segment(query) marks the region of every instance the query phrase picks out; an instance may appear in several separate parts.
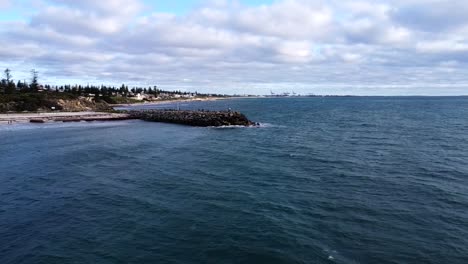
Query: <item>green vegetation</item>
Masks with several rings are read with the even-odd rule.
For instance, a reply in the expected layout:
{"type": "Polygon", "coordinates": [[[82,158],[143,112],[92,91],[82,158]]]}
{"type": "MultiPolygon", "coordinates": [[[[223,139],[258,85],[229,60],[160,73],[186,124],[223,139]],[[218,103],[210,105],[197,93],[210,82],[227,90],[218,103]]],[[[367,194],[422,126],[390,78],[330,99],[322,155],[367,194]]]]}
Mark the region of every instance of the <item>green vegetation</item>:
{"type": "Polygon", "coordinates": [[[15,112],[29,111],[46,110],[54,109],[57,110],[61,110],[64,108],[58,104],[58,100],[71,100],[76,99],[76,97],[68,94],[37,93],[18,93],[16,94],[8,94],[0,96],[0,112],[14,111],[15,112]]]}
{"type": "Polygon", "coordinates": [[[157,101],[194,98],[217,97],[221,97],[221,95],[209,94],[202,94],[177,91],[166,91],[158,89],[157,86],[149,87],[145,88],[141,87],[134,87],[130,89],[124,83],[120,87],[101,85],[100,86],[88,85],[84,86],[80,85],[42,85],[39,81],[39,73],[35,70],[31,70],[31,83],[29,84],[25,81],[19,81],[15,83],[10,69],[4,69],[4,77],[0,82],[0,112],[15,111],[13,112],[32,111],[37,111],[64,110],[62,105],[58,102],[62,101],[79,100],[88,107],[92,108],[91,104],[99,104],[100,106],[110,104],[123,104],[136,103],[148,101],[157,101]]]}

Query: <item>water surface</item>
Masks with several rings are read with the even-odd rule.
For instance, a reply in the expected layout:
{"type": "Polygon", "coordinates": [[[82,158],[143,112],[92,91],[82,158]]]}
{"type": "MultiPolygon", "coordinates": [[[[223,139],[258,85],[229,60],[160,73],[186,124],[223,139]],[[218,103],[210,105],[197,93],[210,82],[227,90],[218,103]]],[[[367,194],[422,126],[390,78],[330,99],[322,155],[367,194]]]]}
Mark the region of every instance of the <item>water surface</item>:
{"type": "Polygon", "coordinates": [[[468,263],[468,98],[373,98],[250,99],[178,104],[183,109],[232,109],[241,111],[253,120],[263,123],[261,128],[198,128],[137,121],[0,126],[0,263],[468,263]]]}

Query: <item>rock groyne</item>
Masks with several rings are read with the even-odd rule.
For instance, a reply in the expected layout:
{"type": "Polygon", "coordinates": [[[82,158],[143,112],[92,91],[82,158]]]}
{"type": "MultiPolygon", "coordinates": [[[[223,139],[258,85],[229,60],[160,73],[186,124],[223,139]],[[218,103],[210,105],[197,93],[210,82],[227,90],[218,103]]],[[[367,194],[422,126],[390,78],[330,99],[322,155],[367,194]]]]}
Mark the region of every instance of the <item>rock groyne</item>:
{"type": "Polygon", "coordinates": [[[146,121],[170,123],[202,127],[238,126],[254,126],[259,125],[251,121],[244,115],[240,112],[228,111],[195,111],[173,110],[147,110],[139,111],[136,110],[132,111],[121,111],[112,113],[100,112],[62,112],[40,113],[22,113],[0,114],[0,124],[11,124],[20,122],[43,123],[54,122],[107,121],[113,121],[137,119],[146,121]]]}
{"type": "Polygon", "coordinates": [[[212,127],[229,126],[254,126],[258,124],[251,121],[244,115],[240,112],[228,111],[196,111],[174,110],[149,110],[147,111],[132,111],[128,112],[131,118],[144,120],[146,121],[170,123],[179,124],[202,127],[207,127],[214,126],[212,127]]]}

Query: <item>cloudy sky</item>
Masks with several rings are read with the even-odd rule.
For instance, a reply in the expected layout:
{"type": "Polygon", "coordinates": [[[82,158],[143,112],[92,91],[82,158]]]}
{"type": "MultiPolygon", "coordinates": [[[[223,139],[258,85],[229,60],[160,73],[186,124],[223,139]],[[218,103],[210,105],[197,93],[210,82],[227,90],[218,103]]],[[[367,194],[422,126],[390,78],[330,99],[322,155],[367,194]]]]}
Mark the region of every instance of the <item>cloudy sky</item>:
{"type": "Polygon", "coordinates": [[[44,83],[107,83],[137,85],[158,85],[162,88],[212,92],[262,94],[286,91],[299,93],[376,95],[468,95],[468,1],[454,0],[280,0],[209,0],[161,1],[137,0],[0,0],[0,68],[11,68],[16,79],[28,79],[30,69],[37,68],[44,83]]]}

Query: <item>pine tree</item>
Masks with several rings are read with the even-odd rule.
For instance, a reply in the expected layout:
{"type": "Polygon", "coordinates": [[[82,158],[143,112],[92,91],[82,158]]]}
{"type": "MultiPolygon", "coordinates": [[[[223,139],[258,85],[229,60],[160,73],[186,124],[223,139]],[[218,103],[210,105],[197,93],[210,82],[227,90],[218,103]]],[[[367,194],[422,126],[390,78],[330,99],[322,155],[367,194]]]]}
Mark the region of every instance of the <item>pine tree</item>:
{"type": "Polygon", "coordinates": [[[15,92],[16,88],[16,86],[12,79],[11,70],[7,68],[4,72],[5,74],[5,81],[3,89],[4,93],[9,94],[11,94],[15,92]]]}
{"type": "Polygon", "coordinates": [[[6,68],[8,69],[5,69],[4,74],[5,72],[5,78],[7,82],[7,83],[11,83],[10,82],[12,78],[10,69],[6,68]]]}
{"type": "Polygon", "coordinates": [[[39,90],[38,77],[38,73],[34,68],[31,72],[32,76],[30,88],[33,92],[37,92],[39,90]]]}

